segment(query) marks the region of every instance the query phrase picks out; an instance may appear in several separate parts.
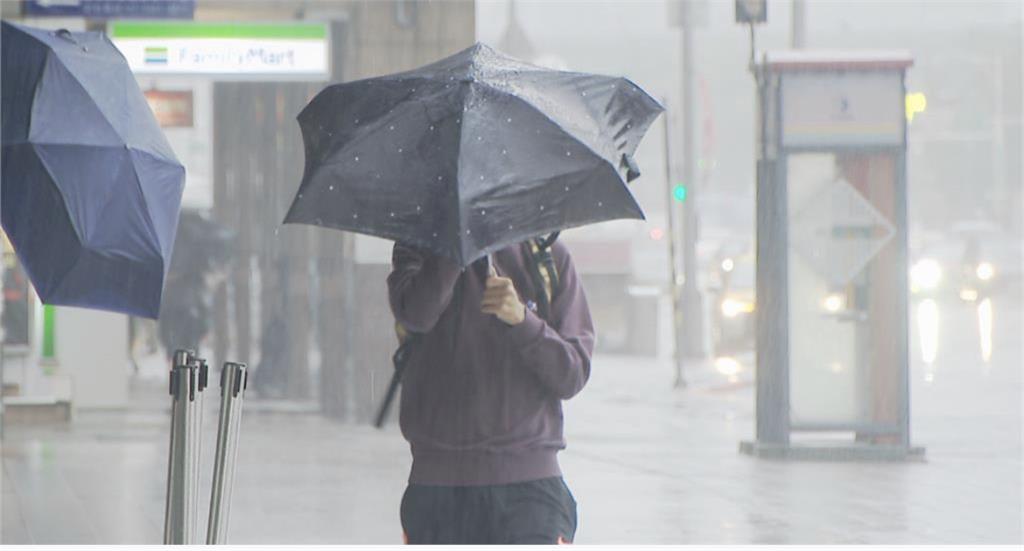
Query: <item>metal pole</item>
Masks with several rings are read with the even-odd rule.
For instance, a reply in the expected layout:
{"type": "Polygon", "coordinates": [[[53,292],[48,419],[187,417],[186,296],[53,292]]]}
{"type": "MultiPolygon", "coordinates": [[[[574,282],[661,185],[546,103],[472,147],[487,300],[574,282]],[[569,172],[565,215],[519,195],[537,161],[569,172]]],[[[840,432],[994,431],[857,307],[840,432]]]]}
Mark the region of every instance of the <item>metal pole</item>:
{"type": "Polygon", "coordinates": [[[231,497],[233,487],[234,469],[236,462],[244,391],[247,385],[247,369],[245,364],[240,363],[226,362],[221,371],[221,401],[212,490],[211,495],[206,543],[209,545],[226,543],[231,497]]]}
{"type": "Polygon", "coordinates": [[[182,398],[185,412],[183,429],[182,484],[182,491],[179,497],[181,504],[181,544],[191,544],[194,529],[193,514],[193,479],[195,475],[194,455],[195,437],[194,426],[195,418],[194,402],[195,396],[195,385],[194,359],[181,374],[185,387],[182,398]]]}
{"type": "MultiPolygon", "coordinates": [[[[670,269],[670,280],[669,284],[672,308],[673,322],[674,362],[675,376],[674,387],[686,387],[683,368],[683,352],[684,348],[683,335],[683,321],[680,289],[681,277],[679,270],[677,256],[677,227],[676,222],[677,210],[673,186],[670,137],[670,128],[671,122],[666,115],[664,122],[664,148],[667,195],[666,214],[670,269]]],[[[667,101],[662,102],[667,105],[667,101]]]]}
{"type": "Polygon", "coordinates": [[[192,371],[195,382],[194,399],[192,403],[193,420],[191,429],[192,454],[190,458],[192,467],[191,471],[190,516],[191,530],[189,534],[189,544],[196,544],[200,542],[199,523],[199,509],[200,499],[199,476],[201,460],[202,425],[203,403],[203,391],[206,387],[208,366],[206,359],[196,358],[192,371]]]}
{"type": "Polygon", "coordinates": [[[791,16],[791,47],[794,49],[803,49],[806,45],[806,7],[805,0],[793,0],[791,16]]]}
{"type": "Polygon", "coordinates": [[[187,432],[186,415],[188,366],[193,357],[192,352],[187,350],[178,350],[173,353],[172,367],[169,373],[169,392],[172,398],[171,425],[169,444],[167,488],[165,508],[164,544],[184,544],[184,537],[181,526],[183,509],[181,498],[183,491],[185,459],[184,446],[187,432]]]}
{"type": "Polygon", "coordinates": [[[188,544],[196,542],[198,513],[198,469],[200,458],[201,417],[202,391],[206,385],[206,361],[197,357],[189,350],[177,350],[173,355],[173,361],[169,379],[169,391],[172,397],[171,426],[168,465],[167,491],[165,509],[164,544],[188,544]]]}
{"type": "Polygon", "coordinates": [[[683,238],[683,281],[682,298],[685,348],[684,355],[688,358],[704,358],[703,308],[701,295],[697,285],[696,254],[696,243],[698,238],[699,224],[697,217],[698,184],[696,176],[694,153],[694,109],[693,48],[693,28],[690,13],[691,6],[689,2],[683,4],[686,11],[683,19],[682,34],[682,59],[683,175],[684,183],[687,187],[687,195],[684,203],[683,238]]]}

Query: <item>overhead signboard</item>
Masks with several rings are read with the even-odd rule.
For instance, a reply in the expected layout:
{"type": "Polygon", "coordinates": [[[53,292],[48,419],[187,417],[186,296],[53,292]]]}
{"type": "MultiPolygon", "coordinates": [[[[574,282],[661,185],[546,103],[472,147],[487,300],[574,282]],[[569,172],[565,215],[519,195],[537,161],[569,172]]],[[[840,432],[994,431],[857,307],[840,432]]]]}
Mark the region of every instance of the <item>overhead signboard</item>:
{"type": "Polygon", "coordinates": [[[215,77],[220,80],[327,80],[330,75],[330,38],[328,25],[324,23],[262,23],[232,24],[189,22],[132,22],[118,21],[110,23],[109,36],[125,57],[134,72],[141,75],[179,75],[215,77]]]}
{"type": "Polygon", "coordinates": [[[194,123],[193,110],[193,92],[189,90],[175,90],[171,91],[159,90],[146,90],[144,94],[160,126],[166,128],[192,128],[194,123]]]}
{"type": "Polygon", "coordinates": [[[193,19],[196,0],[24,0],[24,14],[36,17],[83,17],[96,19],[119,18],[142,18],[155,19],[162,18],[193,19]]]}

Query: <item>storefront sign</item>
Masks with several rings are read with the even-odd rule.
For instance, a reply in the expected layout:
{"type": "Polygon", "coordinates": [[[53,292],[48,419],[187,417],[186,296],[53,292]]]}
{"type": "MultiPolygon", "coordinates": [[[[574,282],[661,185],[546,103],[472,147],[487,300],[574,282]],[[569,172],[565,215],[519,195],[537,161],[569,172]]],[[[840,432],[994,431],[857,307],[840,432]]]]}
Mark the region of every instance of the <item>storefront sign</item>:
{"type": "Polygon", "coordinates": [[[324,23],[252,24],[234,24],[179,22],[112,22],[109,34],[115,45],[121,50],[133,71],[141,75],[197,75],[214,76],[220,79],[259,80],[323,80],[330,77],[329,30],[324,23]]]}

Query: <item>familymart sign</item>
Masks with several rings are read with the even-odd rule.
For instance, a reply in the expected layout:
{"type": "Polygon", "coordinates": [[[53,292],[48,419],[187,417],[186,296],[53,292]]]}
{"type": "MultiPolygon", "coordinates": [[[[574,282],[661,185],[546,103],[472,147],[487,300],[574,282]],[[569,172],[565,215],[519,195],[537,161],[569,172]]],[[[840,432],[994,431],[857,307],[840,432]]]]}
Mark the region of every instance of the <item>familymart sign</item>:
{"type": "Polygon", "coordinates": [[[110,23],[109,36],[122,53],[135,73],[145,75],[202,75],[226,79],[241,79],[324,80],[330,77],[329,27],[322,23],[264,23],[230,24],[195,22],[141,22],[119,21],[110,23]]]}

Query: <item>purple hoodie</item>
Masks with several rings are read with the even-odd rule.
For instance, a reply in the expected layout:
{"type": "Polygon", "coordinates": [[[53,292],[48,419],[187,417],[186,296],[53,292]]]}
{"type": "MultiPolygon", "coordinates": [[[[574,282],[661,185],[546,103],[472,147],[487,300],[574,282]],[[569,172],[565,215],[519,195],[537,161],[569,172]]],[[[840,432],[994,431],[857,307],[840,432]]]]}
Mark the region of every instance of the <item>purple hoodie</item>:
{"type": "MultiPolygon", "coordinates": [[[[396,243],[393,253],[393,270],[388,279],[390,302],[396,320],[409,330],[423,335],[412,346],[402,381],[400,425],[414,458],[409,483],[458,486],[503,484],[560,476],[556,453],[565,448],[561,402],[577,394],[588,380],[595,333],[584,293],[567,248],[558,241],[551,248],[559,276],[547,321],[528,308],[524,322],[512,327],[493,315],[479,312],[487,275],[475,265],[462,270],[448,260],[396,243]]],[[[523,304],[540,302],[530,274],[532,258],[517,244],[492,254],[492,263],[498,275],[511,278],[523,304]]]]}

